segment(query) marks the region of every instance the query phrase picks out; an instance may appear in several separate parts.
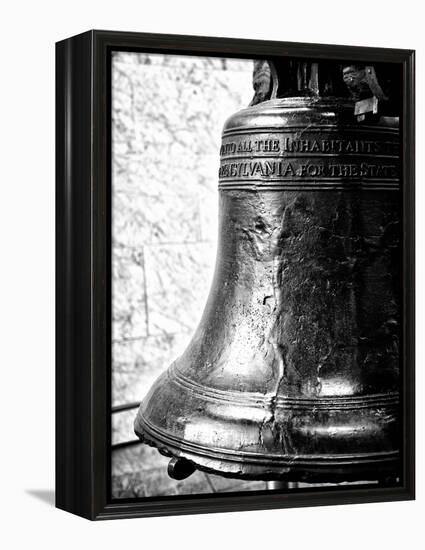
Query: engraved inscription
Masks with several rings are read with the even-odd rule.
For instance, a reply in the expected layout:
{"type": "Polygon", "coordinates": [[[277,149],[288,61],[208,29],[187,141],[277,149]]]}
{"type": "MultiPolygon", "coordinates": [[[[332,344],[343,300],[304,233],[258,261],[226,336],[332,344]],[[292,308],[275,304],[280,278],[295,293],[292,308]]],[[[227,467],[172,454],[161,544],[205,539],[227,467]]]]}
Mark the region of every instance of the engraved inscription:
{"type": "Polygon", "coordinates": [[[310,139],[286,137],[279,139],[252,139],[237,141],[224,141],[221,147],[220,156],[229,156],[244,153],[300,153],[345,154],[378,154],[396,156],[398,153],[398,143],[391,141],[349,139],[310,139]]]}
{"type": "Polygon", "coordinates": [[[358,177],[373,178],[398,178],[398,172],[396,164],[385,165],[379,164],[371,164],[364,162],[359,164],[351,163],[338,163],[332,162],[331,164],[310,162],[299,164],[283,161],[265,161],[257,160],[248,162],[232,162],[221,165],[219,171],[219,178],[243,178],[270,177],[274,176],[279,178],[294,177],[339,177],[337,178],[345,177],[354,178],[358,177]]]}
{"type": "Polygon", "coordinates": [[[340,179],[367,180],[371,179],[397,181],[399,177],[399,143],[394,139],[369,139],[345,138],[336,133],[310,136],[302,132],[290,134],[287,132],[279,134],[256,133],[247,137],[243,135],[225,136],[221,147],[221,163],[219,171],[219,180],[243,181],[248,179],[263,180],[285,180],[340,179]]]}

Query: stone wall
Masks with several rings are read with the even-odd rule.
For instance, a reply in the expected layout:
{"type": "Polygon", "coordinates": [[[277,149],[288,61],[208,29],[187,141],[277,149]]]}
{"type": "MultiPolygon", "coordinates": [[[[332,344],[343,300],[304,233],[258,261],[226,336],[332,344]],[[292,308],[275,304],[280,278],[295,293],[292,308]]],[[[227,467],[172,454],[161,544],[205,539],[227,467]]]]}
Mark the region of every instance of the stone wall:
{"type": "MultiPolygon", "coordinates": [[[[113,359],[112,406],[141,400],[157,377],[185,348],[200,318],[210,286],[215,259],[217,231],[217,180],[221,131],[226,117],[248,105],[252,97],[252,61],[180,56],[168,56],[120,52],[113,55],[113,244],[113,359]]],[[[265,487],[261,482],[248,484],[198,473],[183,482],[173,482],[166,474],[166,460],[153,449],[140,445],[113,452],[113,496],[119,497],[231,490],[236,487],[256,489],[265,487]]],[[[136,409],[112,415],[112,443],[134,440],[133,425],[136,409]]]]}

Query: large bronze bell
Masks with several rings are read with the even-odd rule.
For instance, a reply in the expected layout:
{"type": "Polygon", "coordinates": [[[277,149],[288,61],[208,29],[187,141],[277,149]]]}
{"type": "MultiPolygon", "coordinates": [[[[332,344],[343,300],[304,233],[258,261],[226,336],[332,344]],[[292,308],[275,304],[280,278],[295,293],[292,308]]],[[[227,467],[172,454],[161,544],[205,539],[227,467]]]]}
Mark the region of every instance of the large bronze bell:
{"type": "Polygon", "coordinates": [[[200,325],[183,355],[158,379],[140,406],[134,429],[141,439],[172,458],[170,475],[180,479],[196,468],[222,475],[252,479],[302,481],[315,483],[382,479],[399,475],[399,376],[400,252],[399,135],[397,114],[374,67],[297,60],[270,64],[273,78],[269,90],[247,108],[230,117],[224,125],[219,175],[220,233],[214,281],[200,325]]]}

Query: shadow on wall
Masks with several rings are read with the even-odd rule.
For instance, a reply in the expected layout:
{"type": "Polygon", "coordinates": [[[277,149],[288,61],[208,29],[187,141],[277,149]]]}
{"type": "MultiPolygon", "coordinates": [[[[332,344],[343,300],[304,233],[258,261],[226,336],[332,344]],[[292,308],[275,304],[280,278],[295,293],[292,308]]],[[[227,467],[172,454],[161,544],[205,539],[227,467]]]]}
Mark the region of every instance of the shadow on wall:
{"type": "Polygon", "coordinates": [[[27,492],[25,493],[41,501],[50,506],[55,506],[55,491],[52,489],[28,489],[24,491],[27,492]]]}

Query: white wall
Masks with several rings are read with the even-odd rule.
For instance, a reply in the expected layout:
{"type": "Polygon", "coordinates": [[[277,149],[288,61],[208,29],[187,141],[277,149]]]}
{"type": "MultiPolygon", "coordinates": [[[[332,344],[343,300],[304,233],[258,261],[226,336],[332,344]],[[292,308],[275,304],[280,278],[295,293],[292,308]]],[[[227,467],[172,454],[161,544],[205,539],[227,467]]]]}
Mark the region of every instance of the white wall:
{"type": "MultiPolygon", "coordinates": [[[[41,0],[35,2],[3,2],[1,9],[1,68],[0,101],[1,177],[0,224],[1,252],[0,289],[2,377],[0,387],[0,416],[2,441],[0,494],[2,527],[3,548],[130,548],[135,547],[216,549],[239,548],[306,548],[325,549],[419,548],[423,540],[424,494],[424,401],[423,397],[424,323],[424,259],[425,215],[418,216],[418,414],[418,498],[417,502],[380,504],[118,521],[93,524],[54,509],[27,491],[53,489],[54,457],[54,120],[54,42],[90,28],[350,44],[357,45],[414,48],[418,50],[417,120],[419,128],[417,151],[424,151],[424,32],[421,2],[412,0],[377,2],[359,0],[349,4],[341,1],[257,2],[234,0],[202,2],[107,0],[81,0],[48,2],[41,0]]],[[[422,155],[418,155],[417,189],[418,211],[424,207],[424,177],[422,155]]]]}

